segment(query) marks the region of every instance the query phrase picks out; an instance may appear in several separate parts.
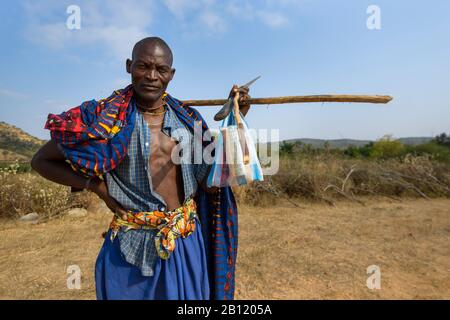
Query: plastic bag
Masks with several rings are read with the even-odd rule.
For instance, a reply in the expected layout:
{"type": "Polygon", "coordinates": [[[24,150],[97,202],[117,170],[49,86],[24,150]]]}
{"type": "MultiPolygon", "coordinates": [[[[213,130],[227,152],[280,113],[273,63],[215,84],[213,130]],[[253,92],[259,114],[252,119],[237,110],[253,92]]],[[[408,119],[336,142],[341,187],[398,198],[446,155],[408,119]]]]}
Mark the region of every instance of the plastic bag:
{"type": "Polygon", "coordinates": [[[234,109],[230,113],[222,122],[217,139],[215,150],[215,157],[207,181],[207,187],[222,187],[229,186],[244,185],[254,181],[263,181],[263,175],[253,139],[248,129],[248,125],[239,111],[237,117],[234,109]]]}

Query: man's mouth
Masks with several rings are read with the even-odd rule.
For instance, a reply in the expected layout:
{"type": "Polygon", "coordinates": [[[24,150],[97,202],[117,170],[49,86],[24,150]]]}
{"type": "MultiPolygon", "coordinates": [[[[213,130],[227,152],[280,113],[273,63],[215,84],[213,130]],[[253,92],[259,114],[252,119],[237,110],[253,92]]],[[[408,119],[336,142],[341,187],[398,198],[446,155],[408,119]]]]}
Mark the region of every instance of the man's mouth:
{"type": "Polygon", "coordinates": [[[147,84],[143,84],[141,87],[146,90],[151,91],[157,91],[161,88],[160,87],[153,85],[147,84]]]}

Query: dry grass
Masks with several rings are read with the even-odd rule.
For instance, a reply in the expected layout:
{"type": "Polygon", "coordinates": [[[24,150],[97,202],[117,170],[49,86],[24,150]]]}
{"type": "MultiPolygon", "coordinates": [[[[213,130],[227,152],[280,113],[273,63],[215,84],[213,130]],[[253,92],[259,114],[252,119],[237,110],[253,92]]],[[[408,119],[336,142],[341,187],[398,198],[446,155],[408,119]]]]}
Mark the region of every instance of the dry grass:
{"type": "MultiPolygon", "coordinates": [[[[240,225],[236,299],[390,299],[449,298],[450,275],[450,199],[405,199],[400,202],[386,199],[365,199],[366,206],[342,200],[334,207],[318,203],[301,203],[300,209],[280,201],[279,207],[240,207],[240,225]],[[381,290],[369,290],[365,285],[367,276],[366,267],[375,264],[381,268],[381,290]]],[[[9,220],[0,221],[0,297],[4,299],[94,299],[94,263],[103,240],[100,235],[108,225],[111,215],[106,213],[90,213],[95,220],[85,217],[78,220],[65,216],[37,225],[25,225],[9,220]],[[82,272],[82,290],[70,290],[66,288],[67,265],[78,264],[82,272]]]]}
{"type": "MultiPolygon", "coordinates": [[[[383,196],[389,198],[399,199],[403,197],[420,197],[425,198],[450,197],[450,164],[434,161],[428,156],[407,156],[403,158],[378,161],[363,159],[352,159],[326,154],[320,154],[287,158],[281,158],[279,171],[275,176],[265,176],[265,181],[235,188],[235,194],[239,202],[257,206],[271,206],[280,200],[292,197],[331,204],[343,199],[361,203],[360,196],[383,196]]],[[[15,163],[0,169],[0,217],[18,217],[34,211],[44,216],[50,217],[60,213],[62,208],[79,207],[85,207],[89,200],[83,193],[73,196],[70,192],[70,188],[48,181],[33,172],[21,173],[19,169],[19,164],[15,163]]]]}
{"type": "Polygon", "coordinates": [[[33,172],[22,173],[18,172],[19,166],[18,162],[0,169],[0,217],[16,218],[35,211],[43,217],[50,218],[59,214],[66,209],[74,207],[85,207],[89,204],[90,198],[87,192],[71,193],[70,187],[57,184],[45,179],[33,172]]]}
{"type": "Polygon", "coordinates": [[[332,204],[342,199],[360,202],[360,196],[381,196],[393,199],[399,199],[403,197],[419,197],[423,198],[450,197],[450,164],[433,161],[429,156],[414,156],[408,155],[402,158],[376,161],[364,159],[355,159],[343,158],[335,155],[319,154],[291,158],[287,157],[281,158],[279,171],[273,176],[265,177],[265,181],[244,186],[236,189],[236,194],[240,202],[260,206],[275,204],[278,199],[292,197],[332,204]]]}
{"type": "Polygon", "coordinates": [[[45,223],[35,225],[3,220],[0,224],[0,233],[3,240],[0,246],[0,269],[4,271],[0,272],[0,298],[8,299],[95,299],[94,278],[94,267],[95,259],[103,241],[100,233],[105,231],[113,214],[95,213],[89,213],[96,216],[92,221],[89,217],[79,218],[73,218],[66,216],[57,217],[45,223]],[[67,267],[74,264],[80,266],[82,273],[82,290],[69,290],[66,285],[67,273],[67,267]]]}
{"type": "Polygon", "coordinates": [[[237,289],[237,296],[241,299],[415,299],[423,298],[430,299],[444,298],[449,299],[450,272],[450,199],[431,200],[404,200],[400,202],[366,198],[367,206],[342,201],[335,207],[313,204],[309,204],[297,209],[287,206],[279,208],[243,208],[240,223],[240,244],[237,289]],[[381,290],[369,290],[366,286],[366,268],[371,265],[379,265],[382,275],[381,290]]]}

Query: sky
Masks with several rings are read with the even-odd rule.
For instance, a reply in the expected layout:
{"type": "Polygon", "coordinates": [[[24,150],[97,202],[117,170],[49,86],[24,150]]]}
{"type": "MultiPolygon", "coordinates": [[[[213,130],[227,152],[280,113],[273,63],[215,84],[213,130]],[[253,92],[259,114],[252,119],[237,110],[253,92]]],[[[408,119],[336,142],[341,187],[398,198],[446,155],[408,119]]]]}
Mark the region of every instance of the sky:
{"type": "MultiPolygon", "coordinates": [[[[130,76],[125,69],[125,60],[130,57],[132,45],[145,36],[158,36],[166,40],[174,54],[175,77],[169,85],[168,92],[178,99],[196,99],[225,98],[233,84],[241,85],[259,75],[263,76],[249,89],[251,97],[322,94],[387,94],[395,98],[388,105],[325,103],[253,106],[246,117],[250,127],[257,129],[278,129],[280,139],[306,138],[336,139],[347,138],[376,140],[389,133],[395,137],[434,136],[443,132],[450,133],[450,2],[446,0],[423,1],[361,0],[338,1],[334,0],[163,0],[79,1],[71,0],[11,1],[1,0],[0,13],[0,121],[6,121],[42,139],[49,139],[49,132],[43,129],[48,114],[62,112],[87,100],[103,98],[130,83],[130,76]],[[79,8],[79,19],[75,21],[73,7],[79,8]],[[79,29],[72,27],[79,20],[79,29]]],[[[212,118],[220,107],[197,107],[212,128],[219,126],[212,118]]]]}

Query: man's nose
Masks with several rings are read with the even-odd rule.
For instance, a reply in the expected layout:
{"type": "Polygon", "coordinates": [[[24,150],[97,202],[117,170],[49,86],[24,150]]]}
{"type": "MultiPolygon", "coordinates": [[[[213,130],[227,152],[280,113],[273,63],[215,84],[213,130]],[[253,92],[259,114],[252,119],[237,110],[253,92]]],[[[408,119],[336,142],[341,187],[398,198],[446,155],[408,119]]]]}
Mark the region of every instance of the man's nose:
{"type": "Polygon", "coordinates": [[[153,68],[149,70],[150,71],[146,73],[148,79],[151,80],[157,80],[156,69],[153,68]]]}

